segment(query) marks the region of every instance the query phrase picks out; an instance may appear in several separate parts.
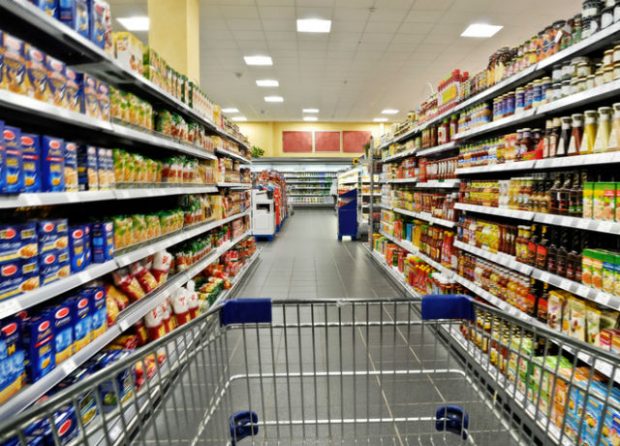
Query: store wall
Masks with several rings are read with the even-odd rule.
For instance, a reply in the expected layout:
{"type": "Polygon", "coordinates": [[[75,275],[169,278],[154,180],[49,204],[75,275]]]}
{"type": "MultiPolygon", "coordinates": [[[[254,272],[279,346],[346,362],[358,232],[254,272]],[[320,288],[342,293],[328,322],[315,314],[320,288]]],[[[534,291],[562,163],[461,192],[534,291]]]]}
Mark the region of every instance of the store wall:
{"type": "Polygon", "coordinates": [[[359,156],[359,154],[337,152],[301,153],[284,153],[282,149],[282,135],[284,131],[370,131],[376,139],[383,133],[383,125],[371,123],[331,122],[312,123],[302,122],[270,122],[255,122],[239,123],[240,130],[249,138],[251,145],[255,145],[265,150],[265,157],[298,157],[309,158],[316,157],[323,158],[327,157],[342,158],[350,158],[359,156]]]}

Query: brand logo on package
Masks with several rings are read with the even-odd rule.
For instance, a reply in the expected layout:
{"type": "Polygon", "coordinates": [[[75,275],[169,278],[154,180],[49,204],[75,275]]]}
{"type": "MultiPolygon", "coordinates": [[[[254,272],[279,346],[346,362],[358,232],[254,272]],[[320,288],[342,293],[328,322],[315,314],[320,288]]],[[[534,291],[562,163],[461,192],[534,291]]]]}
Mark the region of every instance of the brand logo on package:
{"type": "Polygon", "coordinates": [[[5,129],[3,133],[4,137],[6,141],[12,141],[14,140],[16,136],[14,132],[10,130],[6,129],[5,129]]]}
{"type": "Polygon", "coordinates": [[[34,144],[34,139],[28,136],[22,136],[21,140],[22,144],[22,145],[31,146],[34,144]]]}
{"type": "Polygon", "coordinates": [[[53,254],[49,254],[43,258],[45,259],[43,260],[44,264],[49,265],[55,262],[56,260],[56,256],[53,254]]]}
{"type": "Polygon", "coordinates": [[[88,299],[86,298],[84,298],[80,300],[78,304],[78,308],[81,309],[85,308],[88,304],[88,299]]]}
{"type": "Polygon", "coordinates": [[[68,151],[76,151],[77,149],[77,145],[74,143],[66,143],[65,146],[65,150],[68,151]]]}
{"type": "Polygon", "coordinates": [[[73,420],[69,419],[62,423],[62,424],[58,429],[58,434],[61,438],[63,436],[71,429],[72,425],[72,421],[73,420]]]}
{"type": "Polygon", "coordinates": [[[39,62],[43,62],[44,57],[42,52],[33,48],[30,52],[30,57],[36,61],[39,62]]]}
{"type": "Polygon", "coordinates": [[[55,226],[53,223],[46,223],[43,227],[43,231],[47,233],[48,232],[50,232],[54,230],[55,226]]]}
{"type": "Polygon", "coordinates": [[[38,326],[38,330],[39,332],[43,332],[49,329],[50,325],[50,322],[48,321],[44,321],[38,326]]]}
{"type": "Polygon", "coordinates": [[[49,146],[53,149],[60,149],[61,145],[60,141],[58,140],[51,140],[49,146]]]}
{"type": "Polygon", "coordinates": [[[104,296],[104,292],[102,291],[98,291],[95,295],[95,300],[101,300],[104,296]]]}
{"type": "Polygon", "coordinates": [[[56,311],[55,315],[56,319],[62,319],[68,316],[69,314],[69,308],[65,307],[62,308],[56,311]]]}
{"type": "Polygon", "coordinates": [[[3,327],[1,331],[5,336],[6,337],[13,335],[17,330],[18,327],[17,323],[13,322],[3,327]]]}
{"type": "Polygon", "coordinates": [[[82,230],[80,229],[76,229],[78,230],[73,231],[72,236],[74,239],[78,239],[83,237],[84,234],[82,230]]]}
{"type": "Polygon", "coordinates": [[[13,264],[9,264],[2,267],[1,271],[1,275],[4,277],[8,277],[13,275],[18,271],[18,267],[17,266],[13,264]]]}
{"type": "Polygon", "coordinates": [[[3,231],[2,231],[1,235],[2,239],[7,239],[9,240],[15,238],[17,234],[17,231],[12,228],[8,228],[3,231]]]}

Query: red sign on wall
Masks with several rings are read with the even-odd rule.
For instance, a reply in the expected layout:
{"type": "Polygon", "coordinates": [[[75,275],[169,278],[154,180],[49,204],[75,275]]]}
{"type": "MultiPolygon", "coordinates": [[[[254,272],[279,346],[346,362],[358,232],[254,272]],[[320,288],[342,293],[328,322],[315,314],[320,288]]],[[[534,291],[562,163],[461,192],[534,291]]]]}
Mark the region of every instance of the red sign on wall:
{"type": "Polygon", "coordinates": [[[283,143],[283,152],[288,153],[310,153],[313,151],[312,138],[312,132],[308,131],[283,131],[282,135],[283,143]]]}
{"type": "Polygon", "coordinates": [[[340,131],[315,131],[315,152],[340,152],[340,131]]]}
{"type": "Polygon", "coordinates": [[[364,153],[364,147],[370,140],[371,136],[371,132],[365,131],[343,131],[343,152],[348,153],[364,153]]]}

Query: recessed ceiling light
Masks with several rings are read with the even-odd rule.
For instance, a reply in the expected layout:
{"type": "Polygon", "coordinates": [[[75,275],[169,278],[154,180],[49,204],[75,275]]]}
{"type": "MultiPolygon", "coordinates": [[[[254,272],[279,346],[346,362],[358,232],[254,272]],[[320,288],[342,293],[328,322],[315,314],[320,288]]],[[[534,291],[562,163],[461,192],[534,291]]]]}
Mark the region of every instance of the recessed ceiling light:
{"type": "Polygon", "coordinates": [[[476,23],[468,26],[466,30],[461,34],[462,37],[485,38],[489,38],[493,36],[503,28],[503,26],[492,25],[486,24],[476,23]]]}
{"type": "Polygon", "coordinates": [[[317,108],[305,108],[301,111],[303,111],[303,113],[319,113],[319,109],[317,108]]]}
{"type": "Polygon", "coordinates": [[[244,56],[244,60],[247,65],[262,66],[269,66],[273,65],[272,57],[268,56],[260,55],[256,55],[254,56],[244,56]]]}
{"type": "Polygon", "coordinates": [[[237,116],[232,118],[232,121],[239,122],[243,122],[247,121],[247,118],[244,116],[237,116]]]}
{"type": "Polygon", "coordinates": [[[224,113],[230,114],[233,113],[237,113],[240,111],[236,108],[232,107],[228,108],[223,108],[222,111],[224,113]]]}
{"type": "Polygon", "coordinates": [[[382,112],[382,114],[390,115],[394,115],[398,113],[400,111],[396,109],[391,109],[387,108],[389,109],[384,109],[382,112]]]}
{"type": "Polygon", "coordinates": [[[329,33],[331,29],[332,20],[318,19],[297,19],[297,32],[316,33],[329,33]]]}
{"type": "Polygon", "coordinates": [[[378,118],[374,118],[373,122],[388,122],[388,118],[380,117],[378,118]]]}
{"type": "Polygon", "coordinates": [[[265,79],[263,80],[258,80],[256,81],[256,85],[259,87],[278,87],[279,85],[279,81],[275,80],[265,79]]]}
{"type": "Polygon", "coordinates": [[[145,16],[135,16],[131,17],[120,17],[116,19],[123,27],[129,31],[148,31],[150,26],[150,22],[149,17],[145,16]]]}
{"type": "Polygon", "coordinates": [[[314,122],[318,121],[318,117],[314,116],[306,116],[302,119],[307,122],[314,122]]]}
{"type": "Polygon", "coordinates": [[[284,102],[284,101],[283,97],[279,96],[268,96],[264,97],[265,102],[278,103],[284,102]]]}

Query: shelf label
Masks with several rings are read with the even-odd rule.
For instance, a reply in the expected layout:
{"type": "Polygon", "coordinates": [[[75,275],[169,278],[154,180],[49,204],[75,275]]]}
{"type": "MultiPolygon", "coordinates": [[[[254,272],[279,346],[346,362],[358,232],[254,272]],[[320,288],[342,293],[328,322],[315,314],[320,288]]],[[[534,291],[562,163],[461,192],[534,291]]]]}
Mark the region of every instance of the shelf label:
{"type": "Polygon", "coordinates": [[[560,282],[560,288],[562,288],[566,290],[571,291],[571,285],[574,283],[566,279],[562,279],[560,282]]]}
{"type": "Polygon", "coordinates": [[[77,365],[74,360],[73,358],[69,358],[61,364],[61,370],[62,368],[64,374],[67,375],[71,374],[77,367],[77,365]]]}
{"type": "Polygon", "coordinates": [[[129,327],[129,325],[127,321],[123,319],[123,320],[119,322],[119,326],[122,332],[125,332],[129,327]]]}

